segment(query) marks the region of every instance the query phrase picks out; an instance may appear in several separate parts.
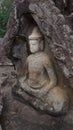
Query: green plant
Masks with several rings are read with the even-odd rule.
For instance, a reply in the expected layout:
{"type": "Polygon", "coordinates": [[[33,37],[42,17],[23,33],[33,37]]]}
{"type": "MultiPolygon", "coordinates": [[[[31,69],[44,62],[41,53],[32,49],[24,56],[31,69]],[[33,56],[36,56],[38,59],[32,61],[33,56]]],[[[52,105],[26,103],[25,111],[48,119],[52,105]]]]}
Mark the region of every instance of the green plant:
{"type": "Polygon", "coordinates": [[[4,0],[1,5],[0,14],[0,37],[3,37],[4,36],[6,32],[6,28],[8,20],[10,14],[10,10],[12,1],[10,0],[4,0]]]}

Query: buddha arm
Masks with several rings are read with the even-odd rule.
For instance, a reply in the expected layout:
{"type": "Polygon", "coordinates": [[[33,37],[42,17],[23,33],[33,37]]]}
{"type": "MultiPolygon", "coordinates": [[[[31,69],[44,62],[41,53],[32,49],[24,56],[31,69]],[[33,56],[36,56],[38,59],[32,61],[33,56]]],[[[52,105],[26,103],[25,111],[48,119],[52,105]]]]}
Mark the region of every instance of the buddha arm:
{"type": "Polygon", "coordinates": [[[57,79],[55,74],[54,69],[50,61],[46,62],[48,63],[45,62],[44,66],[47,72],[50,82],[46,85],[43,87],[43,90],[42,88],[38,90],[37,89],[38,94],[38,98],[45,96],[49,91],[57,85],[57,79]]]}
{"type": "Polygon", "coordinates": [[[31,93],[32,92],[35,96],[39,98],[47,94],[50,90],[50,89],[54,88],[57,84],[57,79],[55,74],[54,69],[50,60],[48,59],[50,58],[45,58],[46,60],[44,62],[44,68],[46,69],[50,82],[42,88],[40,89],[36,89],[36,90],[31,88],[27,86],[25,89],[29,89],[27,90],[31,93]]]}
{"type": "Polygon", "coordinates": [[[20,79],[21,81],[20,81],[22,85],[22,88],[26,91],[33,94],[34,95],[39,98],[39,97],[42,97],[44,95],[46,95],[49,92],[50,89],[54,88],[56,85],[57,84],[57,78],[56,78],[55,72],[54,72],[54,69],[52,65],[51,62],[48,57],[43,58],[46,59],[43,61],[43,65],[47,72],[50,82],[42,88],[41,89],[33,89],[30,86],[28,86],[28,84],[26,85],[26,83],[25,83],[25,77],[28,78],[28,61],[26,62],[26,71],[25,71],[25,76],[22,78],[22,80],[20,79]],[[23,81],[22,81],[23,80],[23,81]]]}
{"type": "Polygon", "coordinates": [[[51,89],[55,87],[57,83],[57,79],[55,73],[53,66],[49,58],[47,58],[47,60],[45,62],[44,66],[46,70],[50,81],[48,85],[44,88],[44,91],[48,91],[47,92],[51,89]]]}

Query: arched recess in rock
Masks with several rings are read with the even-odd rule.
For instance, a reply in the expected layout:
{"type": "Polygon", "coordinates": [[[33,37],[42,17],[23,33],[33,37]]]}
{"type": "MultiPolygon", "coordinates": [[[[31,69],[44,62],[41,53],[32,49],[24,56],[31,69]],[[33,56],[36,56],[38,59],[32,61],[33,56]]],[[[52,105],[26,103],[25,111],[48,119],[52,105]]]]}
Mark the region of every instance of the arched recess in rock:
{"type": "MultiPolygon", "coordinates": [[[[70,85],[72,86],[72,82],[73,80],[69,77],[68,76],[71,76],[72,70],[72,65],[71,56],[70,52],[72,51],[72,42],[70,38],[70,35],[66,27],[68,26],[62,26],[65,25],[64,20],[65,22],[64,16],[61,14],[59,9],[57,8],[56,7],[54,2],[49,0],[47,0],[43,2],[43,0],[37,2],[36,0],[31,0],[30,2],[25,0],[21,1],[23,2],[15,0],[14,4],[13,5],[13,10],[11,15],[9,19],[8,25],[8,29],[6,35],[5,35],[3,43],[5,51],[8,55],[13,61],[13,62],[18,61],[16,63],[19,69],[19,65],[20,65],[22,69],[22,63],[24,60],[24,63],[25,63],[27,55],[28,55],[26,52],[26,45],[27,44],[23,44],[24,42],[24,38],[17,38],[15,38],[19,35],[23,34],[27,34],[27,31],[31,24],[29,23],[34,23],[31,21],[35,21],[35,25],[37,23],[38,26],[43,35],[44,35],[45,43],[46,46],[45,47],[46,51],[49,52],[49,48],[52,52],[52,58],[53,56],[56,62],[57,65],[57,61],[59,66],[55,68],[59,69],[55,71],[59,73],[58,75],[60,75],[60,70],[59,67],[61,68],[64,73],[65,76],[71,81],[70,85]],[[22,42],[22,47],[20,47],[13,47],[17,49],[22,48],[24,48],[25,52],[21,51],[23,49],[19,49],[21,50],[19,51],[23,53],[17,58],[15,55],[15,61],[14,60],[10,53],[12,53],[13,52],[9,50],[12,50],[13,46],[17,45],[18,46],[17,44],[19,44],[19,46],[21,46],[20,42],[18,41],[21,41],[22,42]],[[67,39],[64,37],[62,33],[68,35],[67,39]],[[65,71],[66,72],[69,72],[67,76],[66,74],[65,71]],[[68,43],[70,39],[70,44],[68,44],[68,43]],[[21,58],[21,57],[25,57],[25,58],[21,58]],[[23,47],[24,45],[25,45],[25,47],[23,47]],[[70,49],[70,50],[68,49],[69,47],[70,49]],[[31,9],[32,6],[32,11],[31,9]],[[32,15],[35,14],[34,16],[32,15]],[[21,40],[17,40],[19,39],[21,40]],[[65,61],[64,59],[65,57],[65,61]],[[20,59],[24,59],[22,60],[20,59]],[[67,30],[64,30],[65,29],[67,30]],[[22,56],[23,55],[25,56],[22,56]],[[67,62],[68,61],[70,62],[67,62]],[[71,64],[68,64],[69,63],[71,64]]],[[[60,79],[62,79],[61,76],[60,79]]],[[[26,43],[26,40],[25,41],[26,43]]]]}

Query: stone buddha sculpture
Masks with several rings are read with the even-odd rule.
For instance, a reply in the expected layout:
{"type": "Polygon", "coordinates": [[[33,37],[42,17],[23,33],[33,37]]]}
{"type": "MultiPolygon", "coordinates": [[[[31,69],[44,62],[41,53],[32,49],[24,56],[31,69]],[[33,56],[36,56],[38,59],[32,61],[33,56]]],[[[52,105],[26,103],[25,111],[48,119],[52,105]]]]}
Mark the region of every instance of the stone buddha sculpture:
{"type": "MultiPolygon", "coordinates": [[[[26,62],[26,66],[25,75],[20,78],[19,79],[20,84],[22,89],[29,94],[33,95],[33,99],[35,96],[36,101],[40,101],[40,105],[42,101],[43,107],[43,108],[46,107],[46,110],[55,113],[63,113],[68,111],[69,105],[69,98],[66,91],[61,88],[57,85],[57,79],[52,63],[50,59],[50,56],[43,50],[44,48],[44,42],[43,37],[41,33],[38,28],[38,27],[35,26],[31,32],[31,33],[28,38],[29,42],[28,42],[31,53],[27,58],[26,62]]],[[[31,102],[30,100],[29,98],[29,102],[31,102]]]]}

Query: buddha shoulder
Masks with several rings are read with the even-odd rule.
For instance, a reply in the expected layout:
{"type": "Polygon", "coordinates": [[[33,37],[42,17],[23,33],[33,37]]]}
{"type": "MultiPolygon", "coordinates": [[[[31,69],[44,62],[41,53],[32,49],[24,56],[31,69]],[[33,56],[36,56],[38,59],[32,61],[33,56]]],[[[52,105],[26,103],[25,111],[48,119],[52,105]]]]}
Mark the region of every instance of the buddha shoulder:
{"type": "Polygon", "coordinates": [[[50,57],[47,53],[43,52],[42,54],[42,58],[43,62],[47,63],[50,62],[51,62],[50,57]]]}

